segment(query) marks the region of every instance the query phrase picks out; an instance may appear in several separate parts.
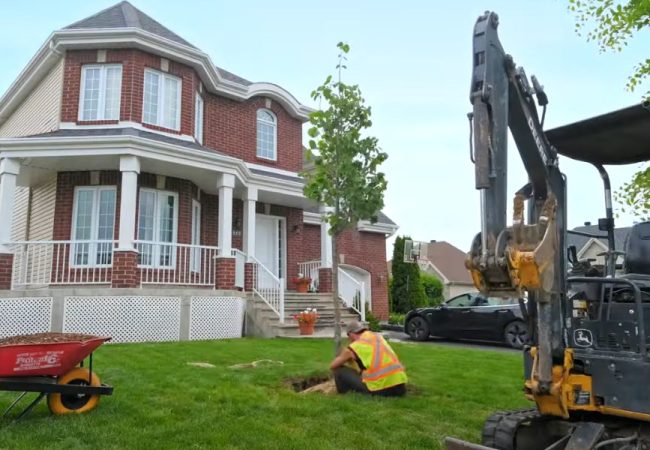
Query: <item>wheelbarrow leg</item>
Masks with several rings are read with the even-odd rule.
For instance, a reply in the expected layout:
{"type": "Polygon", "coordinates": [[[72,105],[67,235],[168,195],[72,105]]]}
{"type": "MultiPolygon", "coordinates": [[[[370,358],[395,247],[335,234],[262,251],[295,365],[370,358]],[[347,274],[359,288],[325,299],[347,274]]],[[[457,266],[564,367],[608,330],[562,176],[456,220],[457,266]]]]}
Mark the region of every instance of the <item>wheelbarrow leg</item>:
{"type": "Polygon", "coordinates": [[[41,392],[37,397],[37,398],[30,403],[19,415],[15,418],[14,423],[18,421],[19,420],[33,409],[47,394],[43,392],[41,392]]]}
{"type": "Polygon", "coordinates": [[[22,392],[11,404],[4,412],[2,416],[2,417],[6,417],[9,412],[22,400],[28,392],[22,392]]]}

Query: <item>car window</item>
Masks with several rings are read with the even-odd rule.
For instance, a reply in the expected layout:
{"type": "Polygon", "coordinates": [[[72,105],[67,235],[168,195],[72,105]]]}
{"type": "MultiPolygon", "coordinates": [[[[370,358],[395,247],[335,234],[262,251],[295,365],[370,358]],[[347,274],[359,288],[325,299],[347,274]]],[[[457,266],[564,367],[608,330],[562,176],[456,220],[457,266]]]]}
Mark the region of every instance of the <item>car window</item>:
{"type": "Polygon", "coordinates": [[[471,299],[470,295],[465,294],[467,295],[462,295],[454,298],[446,302],[445,305],[448,307],[466,307],[471,306],[472,302],[472,297],[471,299]]]}
{"type": "Polygon", "coordinates": [[[491,297],[490,297],[488,299],[488,305],[491,306],[505,306],[509,305],[518,304],[518,300],[514,298],[491,297]]]}

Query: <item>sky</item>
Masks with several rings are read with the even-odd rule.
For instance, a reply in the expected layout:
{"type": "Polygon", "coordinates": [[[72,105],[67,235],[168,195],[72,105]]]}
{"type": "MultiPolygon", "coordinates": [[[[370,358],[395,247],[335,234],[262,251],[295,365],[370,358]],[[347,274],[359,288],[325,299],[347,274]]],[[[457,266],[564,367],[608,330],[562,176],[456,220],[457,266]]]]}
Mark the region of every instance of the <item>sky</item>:
{"type": "MultiPolygon", "coordinates": [[[[473,1],[451,2],[402,0],[398,2],[381,0],[263,1],[230,2],[202,0],[167,1],[155,0],[131,0],[135,6],[210,55],[215,64],[252,81],[265,81],[279,84],[308,106],[317,107],[309,95],[336,68],[337,42],[346,41],[351,47],[344,82],[358,84],[368,105],[372,106],[373,126],[370,132],[389,156],[382,168],[388,179],[384,211],[400,226],[398,233],[419,240],[448,241],[466,252],[480,227],[479,194],[474,188],[474,169],[469,157],[469,87],[471,74],[472,30],[477,17],[488,9],[500,14],[499,34],[503,47],[529,75],[536,74],[550,99],[544,128],[548,129],[632,105],[640,100],[641,92],[626,92],[625,83],[636,64],[648,57],[650,36],[647,31],[637,35],[621,53],[600,53],[597,46],[574,32],[574,16],[567,10],[568,0],[473,1]]],[[[26,1],[0,0],[0,93],[4,93],[51,32],[117,3],[112,0],[32,0],[26,1]]],[[[562,157],[559,165],[568,178],[568,220],[571,228],[604,216],[604,201],[601,178],[593,167],[562,157]]],[[[527,180],[512,140],[509,149],[509,199],[527,180]]],[[[639,166],[611,167],[610,175],[614,189],[630,179],[639,166]]],[[[616,225],[632,225],[633,218],[622,214],[616,225]]],[[[393,238],[386,245],[390,259],[393,238]]]]}

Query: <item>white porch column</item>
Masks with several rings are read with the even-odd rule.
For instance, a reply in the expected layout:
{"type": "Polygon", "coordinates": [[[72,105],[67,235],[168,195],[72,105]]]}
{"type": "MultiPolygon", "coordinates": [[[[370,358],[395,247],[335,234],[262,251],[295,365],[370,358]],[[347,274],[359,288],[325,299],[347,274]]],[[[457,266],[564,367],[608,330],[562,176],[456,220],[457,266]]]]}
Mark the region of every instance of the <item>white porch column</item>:
{"type": "Polygon", "coordinates": [[[235,178],[233,174],[219,174],[217,185],[219,194],[218,225],[218,238],[219,256],[231,257],[232,239],[232,221],[233,199],[233,189],[235,185],[235,178]]]}
{"type": "Polygon", "coordinates": [[[135,235],[137,192],[137,181],[140,170],[140,162],[137,157],[129,155],[125,155],[120,157],[120,169],[122,178],[121,183],[120,216],[118,251],[135,251],[135,235]]]}
{"type": "Polygon", "coordinates": [[[243,246],[243,250],[246,255],[249,262],[251,261],[251,257],[255,256],[256,216],[256,204],[258,197],[258,192],[256,187],[248,187],[246,193],[244,200],[243,217],[244,225],[243,246]]]}
{"type": "Polygon", "coordinates": [[[9,158],[4,158],[0,160],[0,253],[6,254],[10,253],[9,247],[5,245],[11,241],[11,237],[13,214],[14,202],[16,186],[16,178],[20,171],[20,164],[17,159],[9,158]]]}
{"type": "MultiPolygon", "coordinates": [[[[321,223],[321,268],[332,268],[332,237],[329,232],[331,226],[326,221],[322,220],[321,223]]],[[[321,205],[319,209],[321,216],[324,216],[327,212],[331,211],[331,208],[323,205],[321,205]]]]}

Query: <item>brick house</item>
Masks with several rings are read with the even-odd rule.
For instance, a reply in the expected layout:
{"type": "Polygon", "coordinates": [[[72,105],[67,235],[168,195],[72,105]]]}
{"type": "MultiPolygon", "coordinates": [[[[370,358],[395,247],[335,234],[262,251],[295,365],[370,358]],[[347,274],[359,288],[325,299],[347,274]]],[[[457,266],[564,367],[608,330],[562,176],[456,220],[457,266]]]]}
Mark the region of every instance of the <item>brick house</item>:
{"type": "MultiPolygon", "coordinates": [[[[178,293],[182,339],[193,333],[181,324],[195,317],[193,299],[200,298],[207,311],[222,299],[238,301],[253,292],[282,317],[284,292],[293,290],[295,277],[301,272],[317,279],[319,292],[331,292],[331,239],[320,219],[321,208],[303,196],[303,181],[299,174],[303,167],[302,127],[311,111],[286,90],[273,83],[253,83],[216,66],[208,55],[128,3],[122,2],[53,33],[0,100],[0,296],[16,315],[26,300],[50,298],[51,322],[66,330],[68,306],[76,300],[97,314],[104,298],[126,305],[124,314],[130,314],[133,299],[150,299],[178,293]]],[[[362,223],[340,239],[342,269],[352,286],[365,286],[360,291],[377,317],[388,317],[385,241],[398,227],[383,214],[378,223],[362,223]]]]}

